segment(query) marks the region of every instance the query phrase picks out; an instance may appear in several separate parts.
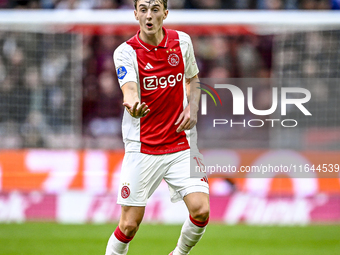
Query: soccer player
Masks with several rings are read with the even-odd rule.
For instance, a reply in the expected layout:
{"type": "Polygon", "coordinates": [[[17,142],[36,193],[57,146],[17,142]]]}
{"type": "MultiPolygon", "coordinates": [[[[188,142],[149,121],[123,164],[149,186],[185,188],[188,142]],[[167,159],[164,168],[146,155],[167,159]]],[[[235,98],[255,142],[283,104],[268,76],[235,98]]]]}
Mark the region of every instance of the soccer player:
{"type": "Polygon", "coordinates": [[[117,203],[121,205],[121,215],[119,224],[107,243],[106,255],[127,254],[129,243],[136,233],[142,220],[148,199],[159,185],[163,179],[168,183],[172,203],[183,199],[189,211],[189,216],[183,225],[177,245],[170,254],[188,254],[204,234],[209,218],[209,188],[206,178],[190,178],[190,164],[197,164],[202,167],[202,155],[198,152],[196,138],[196,128],[197,116],[200,94],[198,79],[198,70],[190,37],[185,33],[163,28],[163,22],[168,16],[167,0],[134,0],[135,8],[134,14],[140,25],[140,29],[136,35],[115,49],[114,58],[118,78],[124,97],[124,105],[126,109],[124,113],[122,127],[125,150],[120,179],[120,184],[117,203]]]}

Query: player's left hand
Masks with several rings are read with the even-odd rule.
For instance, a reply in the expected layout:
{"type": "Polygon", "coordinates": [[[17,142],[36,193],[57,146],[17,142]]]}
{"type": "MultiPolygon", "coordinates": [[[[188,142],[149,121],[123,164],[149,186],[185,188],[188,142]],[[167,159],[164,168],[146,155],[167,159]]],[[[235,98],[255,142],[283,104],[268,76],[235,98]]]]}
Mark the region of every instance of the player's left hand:
{"type": "Polygon", "coordinates": [[[180,124],[176,131],[178,133],[179,133],[185,130],[189,130],[193,128],[196,125],[197,121],[197,111],[195,111],[190,114],[190,104],[189,104],[180,115],[175,124],[176,125],[180,124]]]}

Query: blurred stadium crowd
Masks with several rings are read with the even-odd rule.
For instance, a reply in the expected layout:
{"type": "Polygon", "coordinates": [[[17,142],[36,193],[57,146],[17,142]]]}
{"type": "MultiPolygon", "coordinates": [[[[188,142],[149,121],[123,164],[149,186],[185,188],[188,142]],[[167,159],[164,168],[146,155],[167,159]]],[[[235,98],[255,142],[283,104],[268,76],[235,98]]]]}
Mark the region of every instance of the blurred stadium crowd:
{"type": "MultiPolygon", "coordinates": [[[[112,57],[114,50],[123,42],[133,35],[120,36],[111,34],[85,34],[76,38],[71,34],[50,34],[0,31],[0,148],[32,148],[36,147],[61,148],[102,148],[111,149],[124,148],[121,139],[122,93],[119,87],[112,57]],[[82,71],[72,65],[76,62],[81,63],[82,71]],[[82,92],[76,88],[82,79],[82,92]],[[76,74],[80,75],[79,82],[75,80],[76,74]],[[79,100],[81,104],[78,109],[76,105],[79,100]],[[82,138],[76,136],[82,132],[82,138]],[[77,38],[82,40],[75,44],[77,38]],[[81,110],[82,116],[77,117],[81,110]]],[[[304,33],[274,38],[272,35],[256,35],[252,34],[234,35],[193,35],[192,38],[201,78],[225,79],[230,78],[271,78],[278,67],[281,73],[276,73],[276,77],[323,78],[339,78],[340,40],[340,32],[321,32],[304,33]]],[[[330,84],[315,84],[313,93],[316,97],[313,114],[315,123],[308,123],[314,126],[340,126],[337,113],[340,109],[337,99],[340,95],[340,90],[330,84]],[[328,116],[335,116],[326,120],[333,123],[323,121],[327,102],[333,105],[332,112],[328,112],[328,116]]],[[[4,7],[19,8],[23,7],[30,8],[130,8],[132,1],[90,0],[77,0],[55,1],[49,0],[33,1],[10,1],[0,0],[0,5],[4,7]]],[[[313,3],[321,9],[332,7],[331,1],[274,1],[204,1],[189,0],[185,1],[170,1],[172,7],[213,8],[250,8],[254,7],[267,8],[269,3],[277,3],[280,7],[293,8],[292,3],[307,8],[303,3],[313,3]]],[[[235,139],[247,140],[248,145],[253,138],[255,147],[269,147],[269,130],[262,129],[257,132],[251,132],[247,129],[230,129],[222,134],[235,147],[235,139]]],[[[254,107],[260,110],[271,108],[271,84],[264,83],[254,87],[254,107]]],[[[200,137],[209,139],[209,129],[203,121],[199,121],[200,137]]],[[[246,119],[254,117],[247,114],[246,119]]]]}
{"type": "MultiPolygon", "coordinates": [[[[169,0],[169,7],[172,9],[269,9],[273,10],[288,9],[299,9],[316,10],[339,9],[340,4],[340,0],[212,0],[208,1],[194,0],[169,0]]],[[[41,8],[48,9],[120,9],[133,8],[133,0],[0,0],[0,8],[22,8],[37,9],[41,8]]]]}
{"type": "MultiPolygon", "coordinates": [[[[53,148],[68,147],[103,148],[111,149],[122,148],[121,133],[121,119],[123,111],[122,100],[122,93],[119,87],[112,58],[113,50],[130,36],[83,34],[81,43],[72,43],[75,39],[69,34],[48,34],[17,32],[0,32],[0,148],[49,147],[53,148]],[[82,63],[82,71],[77,67],[71,67],[74,62],[82,63]],[[79,134],[82,129],[82,139],[72,136],[75,132],[79,134]],[[78,85],[82,79],[82,92],[78,85]],[[82,104],[77,108],[79,98],[82,104]],[[79,80],[74,79],[80,74],[79,80]],[[71,59],[76,55],[77,60],[71,59]],[[78,112],[82,112],[81,119],[78,112]]],[[[193,43],[201,78],[209,78],[208,84],[215,84],[228,78],[265,78],[276,77],[313,79],[315,86],[311,87],[315,104],[309,107],[313,112],[313,122],[304,125],[336,127],[340,125],[337,114],[340,109],[336,99],[340,96],[340,90],[333,84],[319,84],[317,78],[340,78],[338,70],[340,55],[339,48],[340,32],[315,32],[276,37],[272,35],[220,35],[192,36],[193,43]],[[325,112],[328,104],[332,104],[332,111],[325,112]],[[273,56],[274,38],[276,42],[275,54],[273,56]],[[335,117],[324,118],[325,113],[335,117]],[[331,64],[332,68],[327,68],[331,64]]],[[[237,140],[246,140],[249,145],[252,141],[255,147],[269,147],[269,134],[267,128],[250,131],[246,128],[226,128],[219,136],[235,146],[237,140]]],[[[264,82],[254,85],[254,107],[265,110],[271,108],[272,84],[264,82]]],[[[199,121],[200,137],[209,141],[209,123],[206,118],[205,121],[199,121]]],[[[246,111],[245,119],[253,119],[253,115],[246,111]]],[[[209,102],[208,108],[214,107],[213,102],[209,102]]],[[[233,116],[231,107],[228,118],[233,116]]],[[[210,119],[215,117],[210,113],[210,119]]]]}
{"type": "Polygon", "coordinates": [[[4,148],[31,147],[53,147],[54,141],[58,141],[60,137],[55,137],[54,134],[65,134],[74,132],[75,100],[73,94],[75,94],[75,81],[76,77],[72,62],[71,55],[75,50],[75,44],[71,42],[74,40],[74,35],[64,34],[47,34],[28,32],[0,31],[0,142],[0,147],[4,148]]]}

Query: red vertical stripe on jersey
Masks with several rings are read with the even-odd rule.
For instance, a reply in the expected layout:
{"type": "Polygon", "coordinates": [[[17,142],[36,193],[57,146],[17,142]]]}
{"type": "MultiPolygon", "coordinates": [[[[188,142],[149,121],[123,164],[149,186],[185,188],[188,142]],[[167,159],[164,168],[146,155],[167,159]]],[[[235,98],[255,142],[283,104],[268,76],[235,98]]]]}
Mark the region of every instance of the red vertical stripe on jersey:
{"type": "Polygon", "coordinates": [[[138,64],[141,96],[141,102],[145,102],[149,106],[150,112],[146,117],[140,119],[140,130],[141,152],[149,154],[162,154],[175,152],[188,149],[189,145],[184,131],[179,133],[175,132],[179,125],[175,126],[176,121],[183,110],[183,101],[186,96],[184,92],[183,83],[185,81],[184,70],[184,62],[179,42],[179,37],[176,31],[164,29],[165,33],[164,39],[157,47],[143,43],[137,36],[126,42],[133,47],[136,52],[138,64]]]}

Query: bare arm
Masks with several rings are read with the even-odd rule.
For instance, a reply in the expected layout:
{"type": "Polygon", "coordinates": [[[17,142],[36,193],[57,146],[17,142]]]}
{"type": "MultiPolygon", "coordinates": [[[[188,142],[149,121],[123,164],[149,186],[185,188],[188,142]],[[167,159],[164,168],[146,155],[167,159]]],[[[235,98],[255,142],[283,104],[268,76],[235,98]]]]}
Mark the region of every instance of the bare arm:
{"type": "Polygon", "coordinates": [[[123,104],[126,108],[126,109],[132,117],[137,118],[145,117],[150,111],[150,110],[144,101],[141,105],[138,93],[138,88],[136,83],[134,82],[127,82],[122,86],[122,90],[124,98],[124,102],[123,104]]]}
{"type": "Polygon", "coordinates": [[[197,114],[199,107],[200,94],[201,94],[200,90],[196,87],[200,87],[199,80],[198,76],[197,75],[190,79],[186,79],[186,92],[189,103],[188,105],[183,111],[180,115],[175,124],[176,125],[180,124],[176,131],[179,133],[185,130],[189,130],[195,126],[197,122],[197,114]]]}

